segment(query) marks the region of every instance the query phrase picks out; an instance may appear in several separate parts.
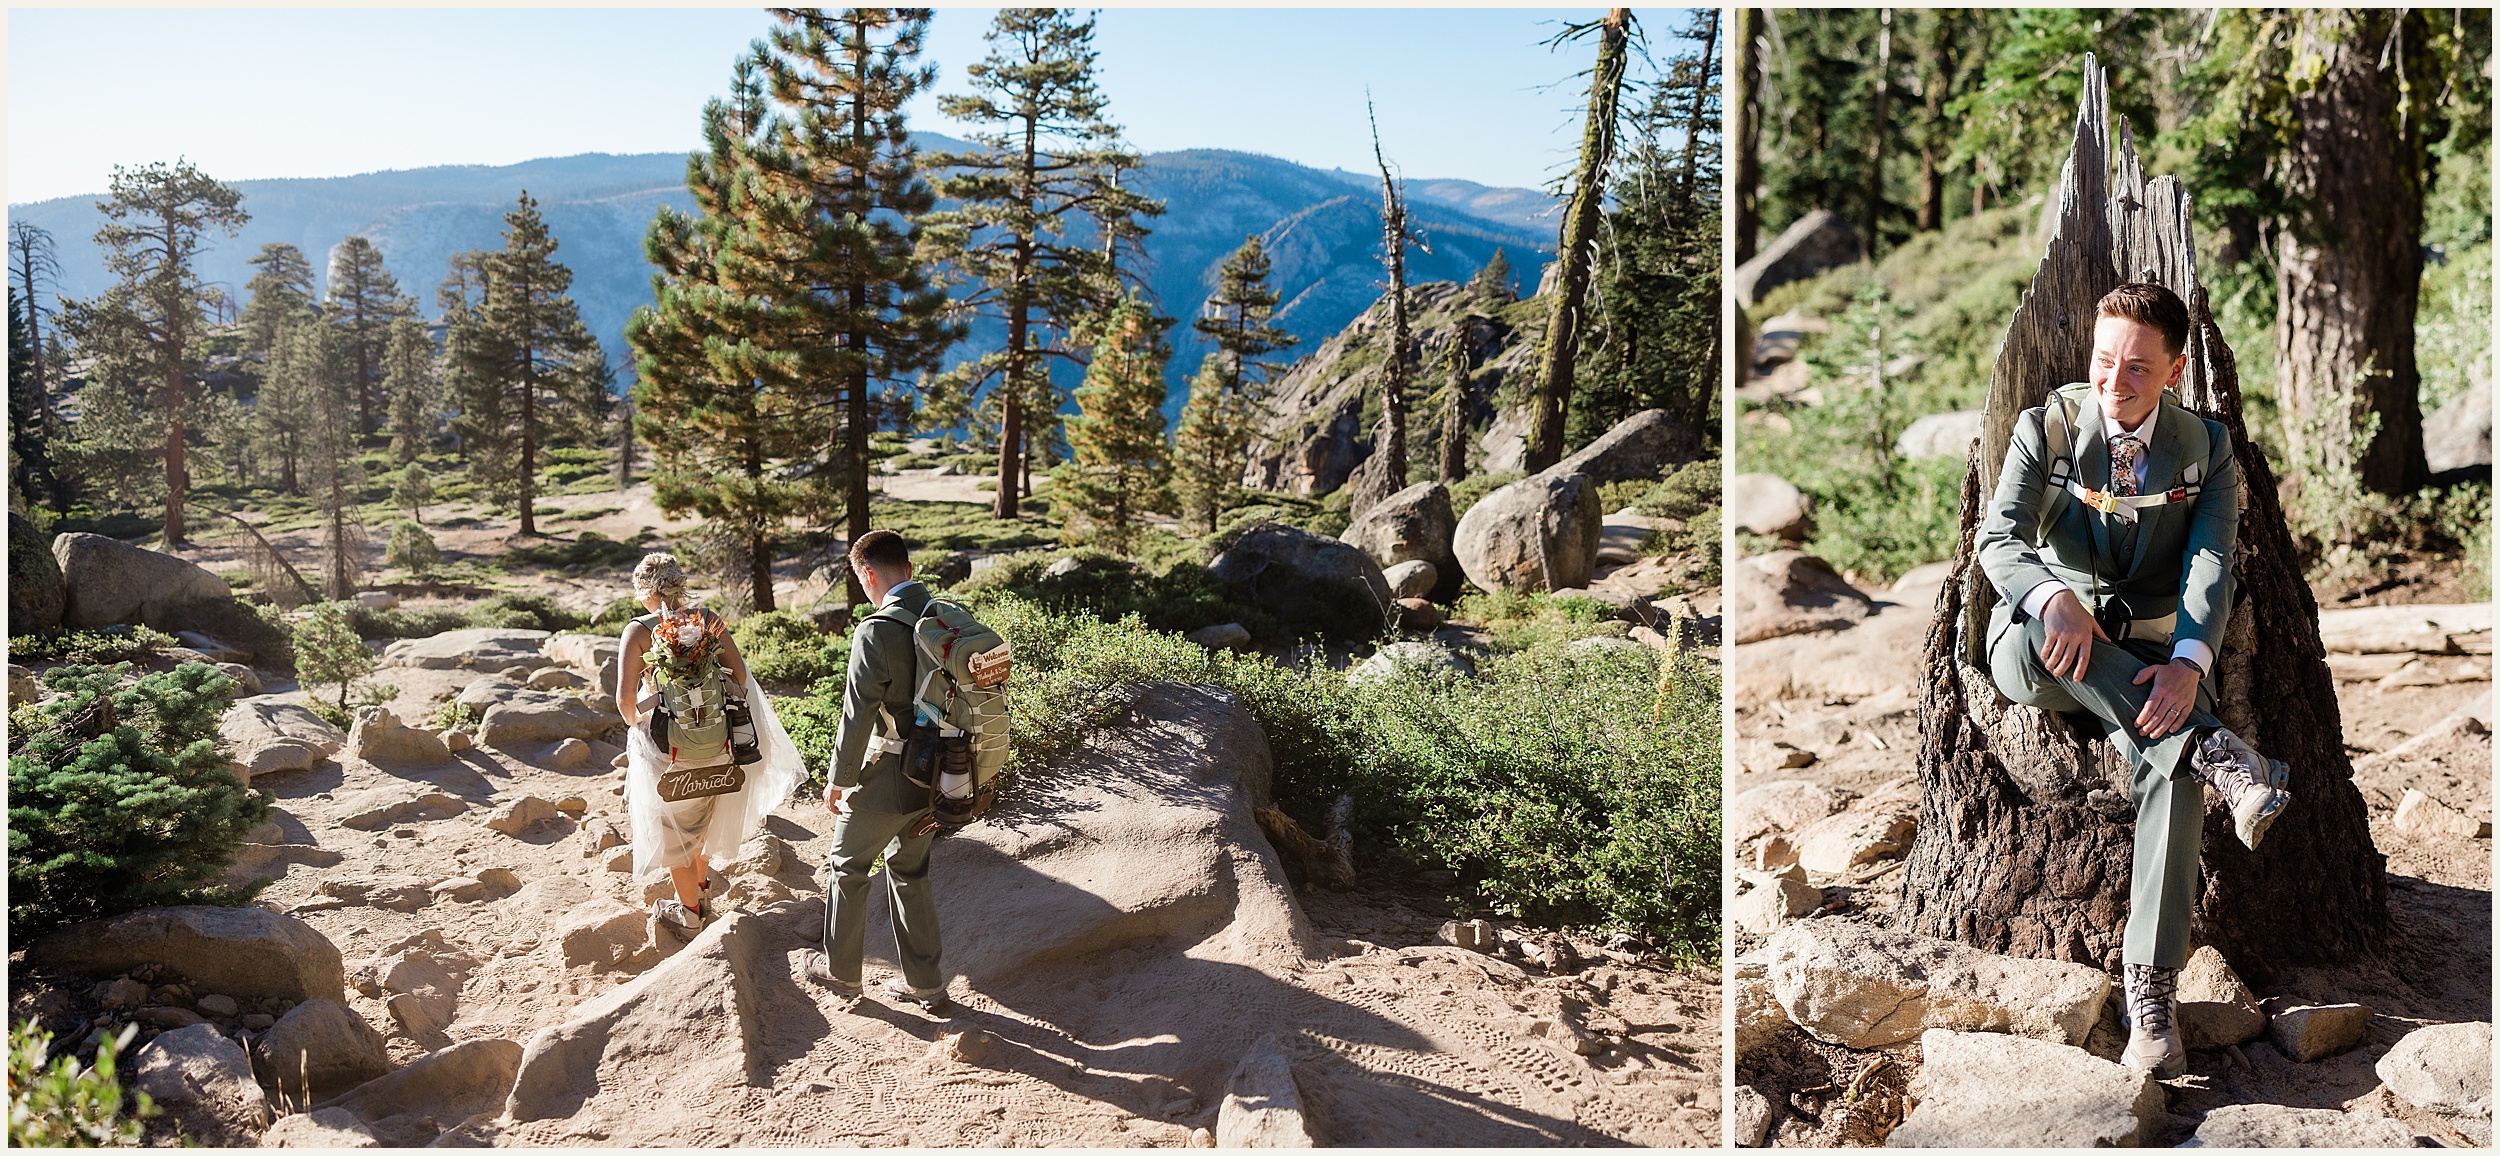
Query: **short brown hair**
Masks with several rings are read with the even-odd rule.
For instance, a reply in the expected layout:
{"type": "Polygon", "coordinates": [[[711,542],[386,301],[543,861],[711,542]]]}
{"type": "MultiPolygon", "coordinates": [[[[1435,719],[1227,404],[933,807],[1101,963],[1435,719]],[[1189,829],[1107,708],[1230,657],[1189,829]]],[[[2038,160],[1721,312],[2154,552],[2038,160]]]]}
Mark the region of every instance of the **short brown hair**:
{"type": "Polygon", "coordinates": [[[907,570],[910,564],[908,548],[903,538],[893,531],[876,530],[863,535],[850,546],[849,555],[854,571],[866,566],[875,566],[882,574],[907,570]]]}
{"type": "Polygon", "coordinates": [[[2163,334],[2169,351],[2175,356],[2184,351],[2190,323],[2188,310],[2179,296],[2167,287],[2154,282],[2131,282],[2120,285],[2101,298],[2097,307],[2097,316],[2120,318],[2159,329],[2163,334]]]}

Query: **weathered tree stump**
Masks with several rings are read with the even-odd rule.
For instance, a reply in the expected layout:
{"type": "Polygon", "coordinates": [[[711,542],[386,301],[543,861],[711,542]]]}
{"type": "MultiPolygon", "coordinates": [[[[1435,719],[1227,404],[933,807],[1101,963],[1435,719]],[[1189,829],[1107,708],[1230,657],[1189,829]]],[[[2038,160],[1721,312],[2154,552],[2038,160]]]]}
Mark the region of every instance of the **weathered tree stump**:
{"type": "Polygon", "coordinates": [[[2255,854],[2239,845],[2220,800],[2209,798],[2194,933],[2259,983],[2276,967],[2333,963],[2379,952],[2388,935],[2384,857],[2375,850],[2342,741],[2339,711],[2316,620],[2266,459],[2250,442],[2242,420],[2235,363],[2198,281],[2187,197],[2172,177],[2147,179],[2122,121],[2113,158],[2105,73],[2087,57],[2085,89],[2047,251],[1998,352],[1983,425],[1963,487],[1959,543],[1926,640],[1921,684],[1921,828],[1903,879],[1905,927],[2000,953],[2118,967],[2126,915],[2134,819],[2126,766],[2113,747],[2053,714],[2004,699],[1987,675],[1984,632],[1997,595],[1975,562],[1975,537],[2019,414],[2061,383],[2086,380],[2096,300],[2123,280],[2157,280],[2181,294],[2194,317],[2181,402],[2228,427],[2241,473],[2242,522],[2233,566],[2240,596],[2226,630],[2214,686],[2218,717],[2263,752],[2290,762],[2293,803],[2255,854]]]}

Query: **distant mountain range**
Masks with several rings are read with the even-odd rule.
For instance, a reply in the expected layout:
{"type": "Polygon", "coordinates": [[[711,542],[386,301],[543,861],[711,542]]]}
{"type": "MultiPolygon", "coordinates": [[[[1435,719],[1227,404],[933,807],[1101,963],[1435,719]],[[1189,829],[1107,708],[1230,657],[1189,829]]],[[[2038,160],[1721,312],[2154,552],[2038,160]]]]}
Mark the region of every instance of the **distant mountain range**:
{"type": "MultiPolygon", "coordinates": [[[[364,235],[380,249],[400,284],[430,318],[438,315],[433,295],[456,251],[500,247],[501,218],[524,189],[534,196],[560,244],[556,257],[574,271],[573,296],[624,381],[632,376],[622,331],[633,309],[650,301],[652,268],[642,257],[645,228],[660,205],[694,211],[684,185],[686,153],[626,155],[587,154],[500,166],[448,166],[334,178],[234,181],[252,218],[237,238],[218,238],[201,260],[201,275],[239,297],[252,272],[247,262],[267,242],[296,244],[326,278],[327,252],[347,235],[364,235]]],[[[1167,206],[1143,245],[1147,280],[1163,311],[1184,321],[1173,329],[1172,411],[1177,412],[1180,388],[1208,349],[1187,326],[1213,289],[1221,261],[1250,235],[1261,235],[1274,262],[1271,282],[1283,296],[1277,323],[1303,339],[1297,354],[1316,348],[1376,300],[1386,284],[1379,264],[1378,178],[1230,150],[1195,149],[1149,154],[1129,184],[1167,206]]],[[[1555,242],[1554,198],[1537,191],[1421,178],[1407,183],[1412,224],[1432,250],[1410,252],[1408,278],[1413,283],[1471,277],[1498,248],[1506,250],[1519,288],[1532,291],[1555,242]]],[[[10,206],[9,217],[45,227],[58,242],[61,294],[77,298],[100,293],[110,282],[92,235],[101,222],[93,194],[10,206]]],[[[1004,337],[976,327],[957,356],[994,348],[1004,337]]],[[[969,147],[958,139],[919,133],[923,153],[969,147]]]]}

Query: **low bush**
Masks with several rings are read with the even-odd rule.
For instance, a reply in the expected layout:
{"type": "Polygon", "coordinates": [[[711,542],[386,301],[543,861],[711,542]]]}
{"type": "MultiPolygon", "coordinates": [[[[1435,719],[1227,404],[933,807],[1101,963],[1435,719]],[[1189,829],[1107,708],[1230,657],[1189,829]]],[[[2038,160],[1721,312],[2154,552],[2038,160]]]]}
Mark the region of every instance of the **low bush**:
{"type": "Polygon", "coordinates": [[[612,540],[593,530],[583,530],[574,541],[552,540],[509,550],[494,560],[496,566],[507,571],[530,566],[555,568],[568,567],[587,569],[627,567],[637,563],[644,554],[644,547],[637,543],[612,540]]]}
{"type": "Polygon", "coordinates": [[[1472,506],[1495,490],[1521,479],[1524,475],[1517,472],[1474,474],[1463,478],[1449,487],[1453,513],[1462,517],[1472,506]]]}
{"type": "Polygon", "coordinates": [[[21,743],[9,758],[9,930],[16,941],[61,924],[172,903],[238,903],[259,889],[213,887],[210,882],[231,865],[244,834],[266,820],[270,799],[245,787],[233,773],[217,728],[235,681],[213,665],[190,663],[119,685],[129,666],[64,665],[44,672],[43,683],[57,694],[32,710],[33,730],[11,736],[21,743]]]}
{"type": "Polygon", "coordinates": [[[1037,552],[1008,558],[954,588],[953,592],[978,614],[1003,598],[1014,598],[1067,614],[1086,613],[1108,623],[1135,616],[1155,630],[1184,632],[1215,624],[1237,621],[1258,638],[1285,639],[1286,625],[1264,609],[1237,600],[1233,592],[1211,578],[1202,564],[1186,560],[1172,561],[1159,571],[1096,550],[1037,552]],[[1064,558],[1075,558],[1079,565],[1071,572],[1053,575],[1044,571],[1064,558]]]}
{"type": "Polygon", "coordinates": [[[847,639],[826,633],[806,620],[784,610],[747,616],[732,626],[731,633],[752,674],[762,683],[797,687],[808,686],[824,678],[840,678],[846,672],[848,657],[847,639]]]}
{"type": "Polygon", "coordinates": [[[385,553],[385,563],[419,576],[430,572],[441,563],[441,553],[430,533],[416,521],[403,520],[392,526],[385,553]]]}
{"type": "Polygon", "coordinates": [[[450,608],[377,610],[352,602],[338,604],[359,637],[367,641],[376,640],[429,637],[447,631],[466,628],[472,625],[468,612],[450,608]]]}
{"type": "Polygon", "coordinates": [[[145,626],[114,625],[102,628],[49,631],[9,636],[7,643],[8,655],[13,662],[48,661],[93,665],[154,658],[162,649],[178,645],[172,636],[145,626]]]}
{"type": "Polygon", "coordinates": [[[80,1147],[135,1146],[141,1141],[145,1120],[161,1112],[145,1092],[129,1093],[128,1114],[124,1114],[125,1093],[117,1073],[118,1057],[134,1039],[139,1025],[129,1024],[97,1041],[95,1063],[82,1067],[71,1052],[52,1059],[53,1036],[32,1020],[20,1020],[10,1032],[7,1076],[10,1093],[8,1140],[11,1147],[80,1147]]]}
{"type": "Polygon", "coordinates": [[[558,632],[576,629],[584,625],[583,617],[558,607],[548,595],[537,592],[504,592],[486,599],[466,613],[470,626],[510,629],[537,629],[558,632]]]}

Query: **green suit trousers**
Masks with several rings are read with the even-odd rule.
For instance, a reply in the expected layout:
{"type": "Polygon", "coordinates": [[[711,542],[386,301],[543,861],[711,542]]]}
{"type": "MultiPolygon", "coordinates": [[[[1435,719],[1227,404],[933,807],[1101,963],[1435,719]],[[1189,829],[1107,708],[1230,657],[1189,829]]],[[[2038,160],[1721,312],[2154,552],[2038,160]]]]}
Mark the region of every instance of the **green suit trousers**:
{"type": "Polygon", "coordinates": [[[886,755],[873,761],[834,826],[831,871],[823,944],[828,969],[835,978],[855,983],[861,980],[871,870],[881,855],[888,891],[891,924],[904,977],[915,988],[926,990],[944,987],[935,891],[927,870],[936,832],[905,840],[903,833],[927,810],[925,789],[914,788],[902,772],[899,755],[886,755]]]}
{"type": "Polygon", "coordinates": [[[2131,796],[2136,808],[2129,915],[2123,941],[2123,962],[2175,968],[2184,966],[2200,862],[2204,804],[2201,781],[2184,767],[2191,734],[2221,725],[2211,712],[2210,677],[2200,682],[2195,706],[2182,728],[2148,744],[2134,729],[2134,721],[2152,691],[2152,684],[2133,681],[2145,667],[2170,662],[2170,644],[2139,640],[2120,642],[2095,641],[2083,679],[2073,680],[2050,674],[2040,657],[2046,636],[2045,624],[2035,618],[2003,632],[1990,656],[1991,675],[1998,688],[2017,702],[2060,713],[2087,713],[2097,719],[2132,767],[2131,796]]]}

